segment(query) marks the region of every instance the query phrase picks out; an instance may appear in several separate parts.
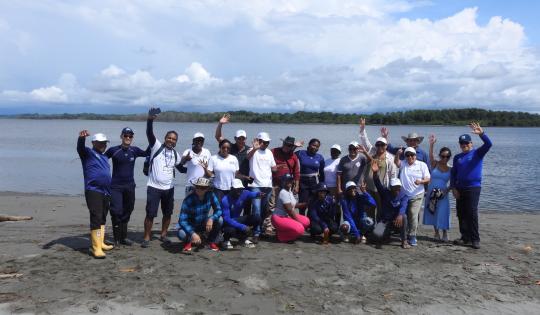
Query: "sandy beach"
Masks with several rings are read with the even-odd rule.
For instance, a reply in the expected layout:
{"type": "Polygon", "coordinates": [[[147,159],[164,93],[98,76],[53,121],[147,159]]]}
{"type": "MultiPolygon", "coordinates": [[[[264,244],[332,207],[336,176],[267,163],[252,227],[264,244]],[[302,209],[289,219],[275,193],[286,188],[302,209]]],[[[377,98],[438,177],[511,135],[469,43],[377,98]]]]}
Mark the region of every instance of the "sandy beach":
{"type": "MultiPolygon", "coordinates": [[[[540,215],[522,213],[480,212],[482,248],[478,250],[433,241],[431,227],[421,226],[419,233],[419,247],[408,250],[400,249],[397,241],[378,249],[370,245],[334,244],[326,246],[311,242],[307,236],[293,244],[279,244],[272,241],[262,241],[256,249],[241,248],[217,253],[204,249],[191,255],[182,255],[177,237],[171,246],[165,247],[157,240],[152,241],[150,249],[142,249],[138,243],[142,238],[142,224],[144,216],[144,200],[138,200],[131,222],[129,237],[137,242],[134,246],[108,252],[106,260],[95,260],[88,255],[88,213],[82,197],[41,195],[1,192],[0,214],[34,216],[32,221],[0,222],[0,274],[6,276],[0,279],[0,314],[88,314],[253,314],[296,313],[361,314],[365,313],[402,314],[537,314],[540,307],[540,215]]],[[[455,223],[450,234],[452,239],[458,236],[455,223]]],[[[109,220],[107,236],[111,236],[109,220]]],[[[178,200],[174,215],[178,215],[178,200]]],[[[160,226],[159,221],[155,226],[156,233],[160,226]]]]}

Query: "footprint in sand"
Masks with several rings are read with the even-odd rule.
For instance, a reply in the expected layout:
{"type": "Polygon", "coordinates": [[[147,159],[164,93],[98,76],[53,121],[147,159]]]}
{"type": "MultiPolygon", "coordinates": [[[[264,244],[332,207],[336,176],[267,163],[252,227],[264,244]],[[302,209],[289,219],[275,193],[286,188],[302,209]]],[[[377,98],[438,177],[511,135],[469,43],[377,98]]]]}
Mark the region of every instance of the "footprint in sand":
{"type": "Polygon", "coordinates": [[[252,290],[260,291],[269,289],[269,287],[267,281],[265,280],[252,275],[248,276],[248,277],[240,279],[241,282],[248,288],[252,290]]]}

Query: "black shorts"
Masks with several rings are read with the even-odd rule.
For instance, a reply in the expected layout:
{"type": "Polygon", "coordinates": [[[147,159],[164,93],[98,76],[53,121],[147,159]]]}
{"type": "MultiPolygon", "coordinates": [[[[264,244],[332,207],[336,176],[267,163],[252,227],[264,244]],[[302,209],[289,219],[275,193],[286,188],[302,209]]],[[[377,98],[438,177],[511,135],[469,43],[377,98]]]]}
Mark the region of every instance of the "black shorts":
{"type": "Polygon", "coordinates": [[[161,201],[161,207],[163,216],[167,217],[172,215],[174,206],[174,187],[167,190],[163,190],[148,186],[147,189],[146,217],[151,218],[156,218],[159,205],[161,201]]]}

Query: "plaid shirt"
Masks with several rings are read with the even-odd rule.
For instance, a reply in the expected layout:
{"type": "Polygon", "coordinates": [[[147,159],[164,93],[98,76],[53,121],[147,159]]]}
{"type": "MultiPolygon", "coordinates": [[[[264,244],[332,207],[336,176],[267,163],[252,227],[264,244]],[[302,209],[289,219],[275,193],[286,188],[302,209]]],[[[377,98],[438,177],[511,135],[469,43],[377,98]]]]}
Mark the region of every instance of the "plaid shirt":
{"type": "Polygon", "coordinates": [[[180,228],[184,230],[189,235],[193,234],[195,231],[205,223],[207,219],[211,218],[214,221],[218,221],[222,214],[221,207],[217,197],[212,191],[207,191],[204,196],[203,200],[200,200],[196,193],[189,194],[184,200],[182,204],[179,219],[180,228]],[[213,208],[213,215],[210,214],[210,208],[213,208]]]}

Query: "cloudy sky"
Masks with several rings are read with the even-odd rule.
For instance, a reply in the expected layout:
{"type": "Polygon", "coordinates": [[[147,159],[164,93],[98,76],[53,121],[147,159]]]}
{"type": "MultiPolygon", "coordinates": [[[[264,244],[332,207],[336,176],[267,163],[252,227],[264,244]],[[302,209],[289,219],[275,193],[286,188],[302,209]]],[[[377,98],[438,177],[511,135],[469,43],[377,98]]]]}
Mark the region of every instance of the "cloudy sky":
{"type": "Polygon", "coordinates": [[[178,110],[201,111],[251,110],[258,111],[325,111],[362,113],[423,108],[479,107],[489,109],[540,112],[540,23],[536,21],[540,6],[537,1],[470,0],[436,1],[376,0],[230,0],[74,1],[18,1],[0,0],[0,110],[22,112],[33,111],[142,112],[151,104],[178,110]]]}

